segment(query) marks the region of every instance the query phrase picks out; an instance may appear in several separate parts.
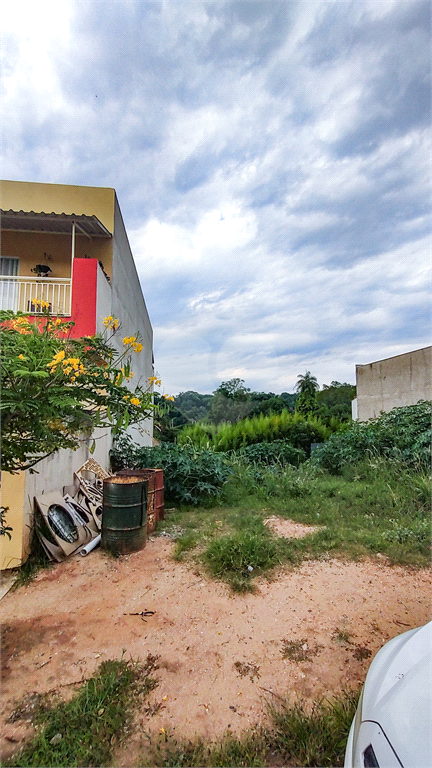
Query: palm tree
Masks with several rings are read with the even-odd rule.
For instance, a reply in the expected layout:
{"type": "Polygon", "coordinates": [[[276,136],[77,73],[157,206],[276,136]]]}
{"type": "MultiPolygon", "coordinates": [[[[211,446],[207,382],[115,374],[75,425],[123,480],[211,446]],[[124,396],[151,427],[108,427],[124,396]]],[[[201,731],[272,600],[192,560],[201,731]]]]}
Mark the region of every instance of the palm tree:
{"type": "Polygon", "coordinates": [[[301,374],[298,377],[299,381],[295,384],[295,389],[301,394],[307,393],[313,397],[319,389],[319,385],[315,376],[312,376],[310,371],[306,371],[305,375],[301,374]]]}

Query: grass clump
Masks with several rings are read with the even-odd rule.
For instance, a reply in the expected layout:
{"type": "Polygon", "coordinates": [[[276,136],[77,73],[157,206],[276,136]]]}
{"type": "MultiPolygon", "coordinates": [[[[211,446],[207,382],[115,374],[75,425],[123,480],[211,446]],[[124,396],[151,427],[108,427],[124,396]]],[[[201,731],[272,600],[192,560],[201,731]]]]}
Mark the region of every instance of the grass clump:
{"type": "Polygon", "coordinates": [[[140,762],[141,767],[156,768],[160,766],[164,768],[194,766],[201,768],[206,768],[212,766],[221,766],[241,768],[257,768],[266,764],[267,745],[259,732],[252,731],[239,737],[227,733],[218,744],[214,743],[207,744],[202,740],[191,741],[187,742],[178,740],[169,734],[164,734],[163,740],[159,743],[150,747],[149,753],[144,756],[140,762]]]}
{"type": "Polygon", "coordinates": [[[246,530],[216,538],[209,544],[203,554],[203,558],[211,574],[215,577],[227,581],[236,592],[250,591],[253,587],[251,579],[252,575],[258,575],[271,569],[282,562],[278,542],[268,534],[263,531],[255,530],[250,531],[246,530]]]}
{"type": "Polygon", "coordinates": [[[7,766],[42,766],[49,768],[76,766],[107,766],[112,764],[114,749],[130,728],[134,710],[143,696],[155,687],[157,683],[150,675],[156,668],[157,657],[149,656],[144,664],[129,660],[107,660],[101,664],[95,676],[85,683],[76,696],[69,701],[35,708],[34,721],[39,727],[35,738],[13,758],[3,764],[7,766]]]}
{"type": "Polygon", "coordinates": [[[198,541],[198,537],[196,533],[190,532],[186,532],[177,539],[175,545],[175,549],[173,554],[173,558],[177,561],[183,561],[185,554],[196,548],[198,541]]]}
{"type": "Polygon", "coordinates": [[[249,730],[238,737],[228,733],[217,743],[207,744],[201,740],[185,742],[180,741],[167,734],[155,745],[151,745],[150,749],[139,764],[143,766],[185,766],[205,768],[215,766],[274,766],[287,765],[306,768],[320,766],[343,766],[344,756],[349,730],[358,703],[358,692],[344,691],[332,700],[320,700],[308,708],[301,700],[293,703],[283,699],[277,706],[269,706],[269,724],[249,730]]]}
{"type": "Polygon", "coordinates": [[[343,692],[340,696],[332,700],[321,700],[315,703],[309,711],[301,701],[292,705],[284,704],[273,708],[272,714],[273,724],[273,749],[278,752],[284,761],[283,765],[300,766],[342,766],[348,734],[358,701],[358,694],[353,692],[343,692]]]}

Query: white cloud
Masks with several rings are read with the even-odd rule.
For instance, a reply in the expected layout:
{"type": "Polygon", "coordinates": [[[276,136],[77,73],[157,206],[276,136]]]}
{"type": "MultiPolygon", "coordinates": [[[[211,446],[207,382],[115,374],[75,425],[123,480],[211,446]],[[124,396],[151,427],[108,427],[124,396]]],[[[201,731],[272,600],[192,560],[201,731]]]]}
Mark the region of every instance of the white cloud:
{"type": "Polygon", "coordinates": [[[42,2],[23,2],[19,12],[10,4],[3,12],[3,170],[5,177],[116,187],[154,327],[156,362],[168,392],[191,389],[211,392],[221,380],[240,375],[253,388],[279,391],[291,388],[301,370],[312,369],[321,381],[353,380],[355,365],[428,344],[426,328],[429,283],[429,226],[428,105],[422,103],[430,72],[425,41],[431,36],[428,4],[373,1],[288,3],[122,2],[42,2]]]}

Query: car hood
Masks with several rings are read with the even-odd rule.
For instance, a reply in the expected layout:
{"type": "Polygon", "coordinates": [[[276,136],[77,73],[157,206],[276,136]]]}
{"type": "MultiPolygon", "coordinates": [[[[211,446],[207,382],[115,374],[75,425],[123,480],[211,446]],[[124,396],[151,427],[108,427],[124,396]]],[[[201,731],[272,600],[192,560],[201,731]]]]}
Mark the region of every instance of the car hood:
{"type": "Polygon", "coordinates": [[[362,720],[369,720],[379,723],[403,765],[427,766],[432,764],[431,756],[431,693],[432,689],[431,668],[432,644],[432,621],[423,627],[405,633],[395,638],[379,651],[371,665],[364,689],[362,715],[362,720]]]}

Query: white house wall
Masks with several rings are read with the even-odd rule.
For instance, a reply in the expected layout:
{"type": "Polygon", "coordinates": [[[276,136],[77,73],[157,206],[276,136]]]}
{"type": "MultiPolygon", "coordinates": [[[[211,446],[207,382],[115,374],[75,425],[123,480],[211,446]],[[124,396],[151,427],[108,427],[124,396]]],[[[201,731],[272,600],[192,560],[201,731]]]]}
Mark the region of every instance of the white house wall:
{"type": "MultiPolygon", "coordinates": [[[[121,332],[114,337],[119,351],[123,350],[122,339],[126,336],[140,336],[143,346],[142,353],[132,355],[132,361],[134,374],[133,385],[139,384],[146,388],[149,379],[153,374],[153,331],[143,296],[138,275],[116,196],[115,203],[113,249],[112,302],[112,310],[109,314],[118,319],[121,325],[121,332]]],[[[143,431],[139,433],[136,429],[128,430],[139,445],[152,445],[153,425],[153,420],[149,419],[143,426],[143,431]]]]}

